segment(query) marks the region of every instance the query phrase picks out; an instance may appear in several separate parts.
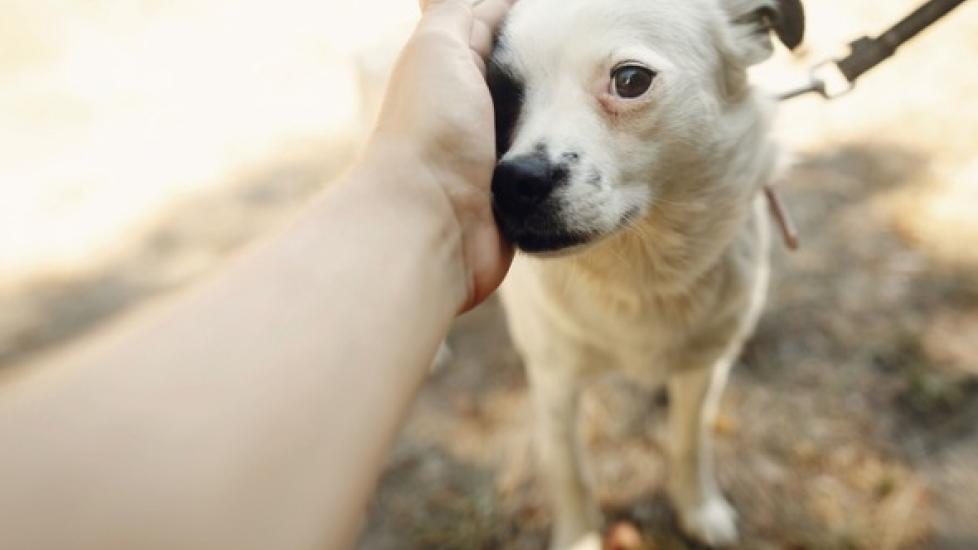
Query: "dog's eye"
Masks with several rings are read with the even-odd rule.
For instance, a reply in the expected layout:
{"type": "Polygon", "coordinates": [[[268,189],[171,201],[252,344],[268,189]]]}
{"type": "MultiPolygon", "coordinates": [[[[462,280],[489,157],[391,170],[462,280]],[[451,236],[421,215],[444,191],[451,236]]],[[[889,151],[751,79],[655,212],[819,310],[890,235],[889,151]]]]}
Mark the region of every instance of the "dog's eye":
{"type": "Polygon", "coordinates": [[[630,99],[638,98],[647,92],[650,88],[655,77],[655,73],[647,68],[635,65],[625,65],[615,69],[612,74],[613,89],[613,93],[621,98],[630,99]]]}

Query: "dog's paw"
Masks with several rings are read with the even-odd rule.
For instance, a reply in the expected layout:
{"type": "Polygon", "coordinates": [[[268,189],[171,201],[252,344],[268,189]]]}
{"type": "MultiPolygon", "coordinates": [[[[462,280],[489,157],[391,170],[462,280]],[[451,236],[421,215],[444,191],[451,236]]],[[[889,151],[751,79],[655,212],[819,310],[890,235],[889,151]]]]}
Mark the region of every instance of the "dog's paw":
{"type": "Polygon", "coordinates": [[[680,521],[686,534],[712,547],[727,547],[736,543],[738,539],[737,520],[737,513],[720,495],[709,499],[703,504],[684,510],[680,510],[680,521]]]}
{"type": "Polygon", "coordinates": [[[581,536],[575,537],[557,537],[550,546],[551,550],[603,550],[603,543],[601,535],[595,531],[581,536]]]}

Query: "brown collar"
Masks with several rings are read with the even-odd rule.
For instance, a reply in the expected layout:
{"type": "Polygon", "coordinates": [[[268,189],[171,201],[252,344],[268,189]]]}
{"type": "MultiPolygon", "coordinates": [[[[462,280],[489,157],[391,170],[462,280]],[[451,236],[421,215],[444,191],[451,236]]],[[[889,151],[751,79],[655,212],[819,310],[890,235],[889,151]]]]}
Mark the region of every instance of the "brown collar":
{"type": "Polygon", "coordinates": [[[783,200],[776,189],[769,185],[764,188],[771,213],[781,231],[786,246],[793,251],[799,249],[799,238],[797,228],[792,217],[783,200]]]}

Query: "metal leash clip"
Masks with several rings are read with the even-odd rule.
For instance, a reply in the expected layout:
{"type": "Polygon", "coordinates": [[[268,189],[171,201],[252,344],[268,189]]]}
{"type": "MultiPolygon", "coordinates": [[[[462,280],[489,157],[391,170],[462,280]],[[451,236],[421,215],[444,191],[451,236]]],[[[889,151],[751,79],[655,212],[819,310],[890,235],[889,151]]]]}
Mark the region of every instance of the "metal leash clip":
{"type": "Polygon", "coordinates": [[[851,52],[847,57],[837,60],[825,61],[813,67],[810,73],[810,82],[804,86],[779,95],[778,99],[783,101],[811,93],[817,93],[827,100],[835,99],[852,91],[858,78],[895,54],[897,49],[962,4],[965,0],[930,0],[885,32],[876,38],[862,37],[850,44],[851,52]]]}
{"type": "Polygon", "coordinates": [[[828,100],[834,100],[851,92],[855,87],[855,81],[848,80],[839,67],[836,60],[826,60],[812,67],[809,73],[810,80],[808,84],[790,91],[780,94],[776,99],[783,101],[811,93],[816,93],[828,100]]]}

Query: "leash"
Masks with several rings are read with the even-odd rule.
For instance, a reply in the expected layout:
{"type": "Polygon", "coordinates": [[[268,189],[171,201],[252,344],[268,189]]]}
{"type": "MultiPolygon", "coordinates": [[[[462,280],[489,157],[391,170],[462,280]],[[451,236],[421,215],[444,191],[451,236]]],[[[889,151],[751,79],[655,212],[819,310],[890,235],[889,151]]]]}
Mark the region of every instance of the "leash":
{"type": "Polygon", "coordinates": [[[852,91],[860,77],[894,55],[898,48],[941,19],[967,0],[930,0],[881,35],[875,38],[864,36],[850,44],[851,52],[847,57],[837,60],[828,60],[814,66],[810,73],[810,82],[803,87],[781,94],[778,99],[784,101],[812,93],[817,93],[827,100],[835,99],[852,91]]]}
{"type": "MultiPolygon", "coordinates": [[[[810,80],[808,84],[777,96],[779,101],[785,101],[815,92],[827,100],[833,100],[852,92],[859,78],[894,55],[899,48],[962,4],[967,0],[930,0],[881,35],[875,38],[863,36],[850,44],[850,54],[844,58],[827,60],[817,64],[809,71],[810,80]]],[[[799,247],[798,231],[785,203],[775,188],[769,185],[764,188],[772,216],[780,229],[786,245],[792,252],[799,247]]]]}

